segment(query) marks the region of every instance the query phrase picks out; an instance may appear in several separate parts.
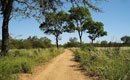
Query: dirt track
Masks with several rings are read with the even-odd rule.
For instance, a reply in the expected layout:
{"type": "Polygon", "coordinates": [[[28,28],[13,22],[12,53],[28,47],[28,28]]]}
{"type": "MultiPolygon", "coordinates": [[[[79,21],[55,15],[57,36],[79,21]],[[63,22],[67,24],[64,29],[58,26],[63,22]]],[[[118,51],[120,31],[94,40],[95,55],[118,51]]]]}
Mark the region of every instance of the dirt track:
{"type": "Polygon", "coordinates": [[[37,67],[34,71],[33,74],[23,74],[20,76],[20,80],[92,80],[92,79],[84,75],[78,66],[80,65],[78,63],[74,61],[74,57],[72,52],[69,50],[64,50],[66,51],[62,54],[58,56],[45,65],[37,67]]]}

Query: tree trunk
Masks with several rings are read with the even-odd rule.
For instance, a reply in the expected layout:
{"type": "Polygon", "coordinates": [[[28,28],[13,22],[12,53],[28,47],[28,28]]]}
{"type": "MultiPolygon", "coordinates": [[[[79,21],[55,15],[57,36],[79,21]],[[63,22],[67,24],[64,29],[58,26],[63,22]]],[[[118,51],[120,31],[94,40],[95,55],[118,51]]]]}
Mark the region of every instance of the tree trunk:
{"type": "Polygon", "coordinates": [[[1,47],[2,50],[1,51],[3,56],[7,56],[8,55],[9,45],[9,37],[8,28],[8,24],[9,22],[7,18],[4,18],[2,28],[2,49],[1,47]]]}
{"type": "Polygon", "coordinates": [[[56,47],[58,48],[59,47],[58,42],[58,36],[56,36],[56,47]]]}
{"type": "Polygon", "coordinates": [[[92,45],[94,41],[92,38],[92,45]]]}
{"type": "Polygon", "coordinates": [[[80,40],[80,48],[82,45],[82,36],[79,36],[80,40]]]}
{"type": "Polygon", "coordinates": [[[3,2],[2,4],[3,14],[3,18],[2,31],[2,42],[1,55],[3,56],[7,56],[8,55],[9,47],[9,36],[8,27],[11,14],[12,10],[13,2],[15,0],[8,0],[8,4],[7,2],[3,2]]]}
{"type": "Polygon", "coordinates": [[[82,45],[82,33],[81,35],[80,31],[78,31],[80,42],[80,48],[82,45]]]}

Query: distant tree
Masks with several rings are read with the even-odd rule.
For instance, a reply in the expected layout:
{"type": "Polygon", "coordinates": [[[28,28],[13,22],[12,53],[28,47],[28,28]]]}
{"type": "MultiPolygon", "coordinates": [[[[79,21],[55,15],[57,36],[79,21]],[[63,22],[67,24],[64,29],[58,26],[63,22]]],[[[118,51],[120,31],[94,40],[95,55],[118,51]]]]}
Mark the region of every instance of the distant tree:
{"type": "MultiPolygon", "coordinates": [[[[20,43],[22,44],[19,44],[18,43],[19,47],[15,49],[29,49],[34,48],[34,44],[32,43],[35,43],[29,40],[24,40],[20,43]]],[[[37,44],[37,43],[36,42],[36,44],[37,44]]],[[[38,45],[39,45],[39,44],[38,43],[38,45]]],[[[37,46],[37,48],[38,48],[38,47],[37,46]]]]}
{"type": "Polygon", "coordinates": [[[123,36],[122,38],[121,36],[121,41],[123,41],[123,43],[128,44],[130,44],[130,36],[123,36]]]}
{"type": "Polygon", "coordinates": [[[77,31],[79,36],[80,42],[80,46],[82,43],[82,38],[83,32],[85,32],[86,31],[88,26],[84,26],[86,22],[87,24],[88,20],[89,22],[91,18],[91,13],[90,13],[88,8],[84,7],[75,7],[77,8],[72,8],[69,10],[70,14],[69,20],[70,18],[69,27],[71,27],[70,30],[77,31]]]}
{"type": "Polygon", "coordinates": [[[102,37],[108,34],[106,33],[108,32],[104,31],[104,24],[100,22],[95,22],[89,27],[88,28],[87,34],[88,32],[89,34],[88,38],[89,37],[91,40],[93,44],[93,41],[97,38],[102,37]]]}
{"type": "Polygon", "coordinates": [[[31,36],[33,37],[29,36],[26,40],[25,39],[23,43],[27,43],[27,42],[32,44],[28,44],[29,45],[33,44],[32,45],[32,48],[44,48],[51,47],[51,40],[46,37],[43,37],[39,38],[36,36],[31,36]]]}
{"type": "Polygon", "coordinates": [[[77,42],[77,38],[75,37],[72,38],[72,36],[69,40],[69,42],[73,42],[71,43],[77,42]]]}
{"type": "Polygon", "coordinates": [[[41,41],[47,44],[51,44],[51,40],[46,37],[41,37],[40,40],[41,41]]]}
{"type": "Polygon", "coordinates": [[[105,40],[104,40],[102,41],[101,42],[101,46],[106,47],[108,44],[109,43],[105,40]]]}
{"type": "Polygon", "coordinates": [[[105,40],[101,41],[101,44],[105,44],[109,43],[105,40]]]}
{"type": "Polygon", "coordinates": [[[33,41],[38,41],[38,37],[36,36],[34,36],[30,39],[33,41]]]}
{"type": "Polygon", "coordinates": [[[61,11],[57,13],[55,12],[47,13],[49,14],[45,15],[45,22],[44,22],[40,25],[40,29],[43,31],[44,31],[45,34],[51,34],[55,36],[56,42],[56,46],[58,49],[58,44],[60,37],[59,37],[64,31],[64,25],[66,21],[66,18],[68,14],[66,12],[62,11],[61,11]]]}

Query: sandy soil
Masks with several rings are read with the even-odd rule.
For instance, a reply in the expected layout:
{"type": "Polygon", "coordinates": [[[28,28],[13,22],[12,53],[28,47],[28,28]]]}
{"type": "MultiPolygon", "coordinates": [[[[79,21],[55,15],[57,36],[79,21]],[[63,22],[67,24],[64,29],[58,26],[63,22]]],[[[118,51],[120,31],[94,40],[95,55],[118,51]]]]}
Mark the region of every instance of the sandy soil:
{"type": "Polygon", "coordinates": [[[84,74],[79,67],[79,63],[78,63],[74,61],[74,57],[72,51],[71,51],[67,49],[66,49],[64,53],[58,56],[50,61],[46,64],[35,68],[35,69],[32,74],[20,74],[20,80],[93,80],[93,79],[89,77],[84,75],[84,74]]]}

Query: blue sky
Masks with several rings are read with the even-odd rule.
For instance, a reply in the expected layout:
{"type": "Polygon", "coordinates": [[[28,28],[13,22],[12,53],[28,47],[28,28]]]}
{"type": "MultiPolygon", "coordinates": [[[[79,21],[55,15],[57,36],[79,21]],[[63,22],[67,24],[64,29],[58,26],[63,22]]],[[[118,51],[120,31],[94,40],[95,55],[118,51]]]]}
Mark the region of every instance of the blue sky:
{"type": "MultiPolygon", "coordinates": [[[[97,38],[95,42],[99,41],[99,42],[103,40],[112,41],[120,42],[120,37],[126,35],[130,36],[130,0],[108,0],[108,2],[105,2],[97,4],[97,6],[101,8],[103,11],[103,13],[98,13],[94,11],[90,10],[92,14],[92,17],[94,20],[95,21],[103,22],[104,24],[104,30],[108,32],[108,36],[106,36],[98,39],[97,38]]],[[[30,36],[34,36],[43,37],[45,36],[52,40],[52,43],[55,43],[55,37],[52,35],[45,35],[41,30],[40,32],[39,26],[40,24],[36,21],[33,19],[29,19],[21,20],[17,19],[13,19],[10,21],[9,28],[9,33],[12,34],[13,37],[16,37],[20,39],[24,39],[30,36]],[[23,35],[21,36],[17,37],[19,36],[17,35],[23,35]]],[[[78,33],[76,32],[74,33],[63,33],[61,36],[62,40],[59,41],[60,44],[62,44],[66,43],[69,39],[71,37],[77,37],[78,39],[78,33]]],[[[90,42],[90,39],[86,36],[88,36],[85,32],[83,36],[83,41],[86,42],[90,42]]],[[[66,12],[69,8],[68,5],[67,5],[64,8],[66,12]]],[[[1,28],[0,30],[0,39],[1,37],[1,28]]],[[[1,27],[1,23],[0,21],[0,25],[1,27]]]]}

